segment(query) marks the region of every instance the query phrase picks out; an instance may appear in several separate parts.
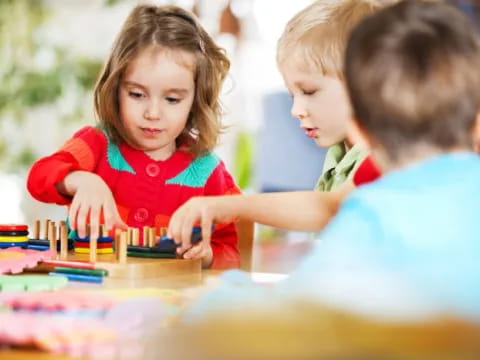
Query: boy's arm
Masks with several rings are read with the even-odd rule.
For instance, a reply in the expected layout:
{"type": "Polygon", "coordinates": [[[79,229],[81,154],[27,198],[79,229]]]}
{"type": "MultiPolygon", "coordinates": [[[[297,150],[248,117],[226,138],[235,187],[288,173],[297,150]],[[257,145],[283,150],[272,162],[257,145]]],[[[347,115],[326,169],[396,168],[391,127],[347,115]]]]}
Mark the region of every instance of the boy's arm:
{"type": "MultiPolygon", "coordinates": [[[[236,228],[231,218],[224,222],[217,222],[215,226],[214,232],[210,235],[203,237],[204,241],[190,248],[190,234],[187,240],[182,242],[182,246],[177,250],[181,253],[186,252],[182,255],[186,258],[194,258],[201,257],[203,267],[217,269],[239,268],[240,264],[240,256],[236,228]]],[[[204,189],[205,199],[213,196],[241,194],[241,192],[230,173],[227,170],[223,162],[221,161],[212,154],[212,158],[216,158],[218,163],[206,182],[204,189]]],[[[195,223],[188,229],[190,233],[195,223]]],[[[208,227],[208,233],[211,234],[211,227],[208,227]]],[[[231,196],[224,196],[228,198],[231,196]]]]}
{"type": "Polygon", "coordinates": [[[347,182],[335,191],[329,192],[307,191],[271,193],[209,197],[199,197],[191,199],[177,210],[171,218],[168,231],[170,236],[180,242],[190,238],[191,229],[198,221],[202,227],[202,234],[205,239],[210,239],[210,227],[215,222],[225,222],[237,217],[272,226],[294,230],[317,231],[323,228],[337,211],[342,201],[354,188],[353,183],[347,182]]]}

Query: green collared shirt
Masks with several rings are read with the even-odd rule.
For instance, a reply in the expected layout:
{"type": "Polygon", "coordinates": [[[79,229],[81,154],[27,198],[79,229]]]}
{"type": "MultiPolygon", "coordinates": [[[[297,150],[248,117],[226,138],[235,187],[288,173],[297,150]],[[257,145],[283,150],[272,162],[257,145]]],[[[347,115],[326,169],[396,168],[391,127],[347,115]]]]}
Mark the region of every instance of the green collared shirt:
{"type": "Polygon", "coordinates": [[[342,142],[329,148],[325,157],[323,171],[315,187],[315,190],[322,191],[332,191],[338,187],[353,176],[354,170],[368,154],[368,151],[359,147],[360,146],[355,145],[347,151],[346,145],[342,142]]]}

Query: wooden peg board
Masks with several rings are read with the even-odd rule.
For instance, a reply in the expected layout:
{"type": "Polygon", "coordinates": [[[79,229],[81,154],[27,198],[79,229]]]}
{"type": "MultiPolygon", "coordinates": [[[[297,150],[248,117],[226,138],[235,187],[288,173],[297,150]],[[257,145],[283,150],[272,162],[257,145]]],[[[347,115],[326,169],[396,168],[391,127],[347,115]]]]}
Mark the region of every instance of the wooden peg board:
{"type": "MultiPolygon", "coordinates": [[[[133,279],[137,280],[150,279],[156,279],[167,276],[201,274],[201,259],[161,258],[126,257],[126,246],[121,257],[118,249],[112,254],[95,254],[94,259],[95,267],[107,270],[109,273],[108,278],[119,279],[133,279]]],[[[81,254],[69,250],[65,257],[66,245],[62,244],[63,256],[55,255],[55,258],[72,261],[91,261],[92,254],[81,254]]],[[[45,232],[45,236],[50,236],[52,243],[56,242],[56,231],[54,222],[46,221],[45,226],[51,233],[45,232]]],[[[35,233],[39,232],[40,225],[38,220],[35,225],[35,233]]],[[[136,229],[135,235],[138,240],[139,231],[136,229]]],[[[56,254],[56,246],[52,244],[52,247],[56,254]]],[[[42,266],[40,265],[37,270],[42,272],[42,266]]],[[[62,234],[66,239],[66,232],[62,234]]],[[[123,232],[126,238],[127,232],[123,232]]],[[[132,228],[128,229],[133,232],[132,228]]],[[[117,243],[117,246],[121,244],[117,243]]]]}
{"type": "MultiPolygon", "coordinates": [[[[195,274],[201,272],[201,259],[191,259],[145,258],[127,257],[126,263],[122,264],[115,259],[115,254],[97,254],[97,260],[94,267],[109,270],[109,278],[138,279],[152,279],[164,276],[195,274]]],[[[68,260],[89,260],[89,254],[68,253],[68,260]]]]}

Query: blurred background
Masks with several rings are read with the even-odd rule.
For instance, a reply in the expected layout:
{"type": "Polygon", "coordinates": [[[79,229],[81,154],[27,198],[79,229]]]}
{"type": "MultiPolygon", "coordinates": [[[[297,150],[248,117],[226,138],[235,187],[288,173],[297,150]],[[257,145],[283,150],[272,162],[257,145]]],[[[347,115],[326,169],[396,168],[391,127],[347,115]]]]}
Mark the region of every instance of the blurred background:
{"type": "MultiPolygon", "coordinates": [[[[81,126],[94,123],[92,92],[97,77],[114,39],[128,13],[140,1],[134,0],[0,0],[0,223],[18,222],[32,224],[35,219],[62,219],[66,216],[65,208],[37,202],[27,193],[25,183],[27,173],[33,161],[54,151],[81,126]]],[[[160,4],[175,4],[194,11],[210,34],[225,48],[232,63],[232,69],[223,89],[222,99],[226,111],[224,121],[230,128],[222,138],[217,150],[244,191],[251,192],[312,189],[321,171],[325,152],[304,135],[297,121],[290,116],[291,99],[285,89],[275,62],[276,43],[287,21],[297,12],[312,2],[312,0],[179,0],[175,1],[149,1],[160,4]]],[[[282,271],[292,266],[292,252],[304,252],[305,245],[294,245],[308,243],[309,234],[279,232],[260,228],[259,235],[264,251],[256,253],[256,269],[282,271]],[[279,237],[282,243],[294,244],[287,250],[278,251],[279,237]],[[268,264],[261,259],[276,258],[275,265],[268,264]]],[[[478,21],[479,7],[477,1],[451,0],[475,21],[478,21]]]]}

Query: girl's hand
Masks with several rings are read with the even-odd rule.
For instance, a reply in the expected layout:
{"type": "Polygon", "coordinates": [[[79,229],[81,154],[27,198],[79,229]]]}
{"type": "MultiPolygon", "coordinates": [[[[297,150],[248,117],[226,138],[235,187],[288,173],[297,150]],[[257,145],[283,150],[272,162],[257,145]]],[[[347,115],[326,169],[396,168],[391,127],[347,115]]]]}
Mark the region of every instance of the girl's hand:
{"type": "MultiPolygon", "coordinates": [[[[202,258],[202,268],[208,268],[211,266],[213,259],[213,251],[211,247],[210,241],[206,242],[202,240],[202,241],[192,246],[187,250],[183,254],[183,258],[188,259],[195,259],[202,258]]],[[[182,253],[179,247],[176,252],[182,255],[182,253]]]]}
{"type": "Polygon", "coordinates": [[[100,219],[102,211],[106,229],[109,231],[114,227],[126,229],[127,226],[120,217],[112,194],[110,189],[104,181],[98,175],[84,171],[75,171],[68,174],[59,186],[59,190],[73,196],[73,200],[70,207],[69,214],[70,225],[72,229],[76,229],[79,237],[85,237],[87,233],[86,229],[88,221],[90,224],[90,238],[98,238],[99,232],[100,219]]]}
{"type": "MultiPolygon", "coordinates": [[[[230,214],[229,202],[234,197],[230,195],[228,196],[195,197],[190,199],[175,211],[170,220],[167,235],[170,238],[174,239],[175,243],[182,245],[177,249],[180,254],[190,251],[191,245],[191,236],[193,227],[197,224],[200,224],[202,231],[202,240],[197,246],[202,244],[210,246],[211,233],[213,221],[221,222],[228,221],[235,216],[230,214]]],[[[207,251],[205,249],[197,251],[207,251]]]]}

